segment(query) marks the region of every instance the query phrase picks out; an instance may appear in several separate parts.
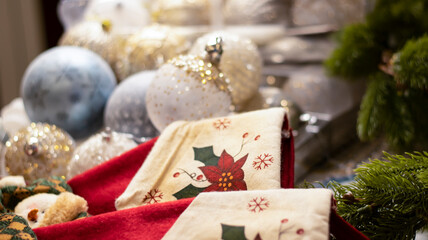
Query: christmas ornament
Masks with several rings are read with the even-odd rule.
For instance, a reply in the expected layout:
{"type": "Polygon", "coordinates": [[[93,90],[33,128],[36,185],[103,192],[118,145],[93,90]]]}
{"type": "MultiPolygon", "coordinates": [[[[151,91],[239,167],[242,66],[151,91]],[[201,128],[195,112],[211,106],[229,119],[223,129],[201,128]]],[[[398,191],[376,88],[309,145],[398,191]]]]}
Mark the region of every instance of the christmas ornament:
{"type": "Polygon", "coordinates": [[[291,1],[277,0],[248,0],[244,1],[240,0],[226,0],[224,7],[224,15],[226,24],[239,25],[269,24],[285,23],[287,18],[289,17],[288,13],[291,5],[291,1]]]}
{"type": "Polygon", "coordinates": [[[9,137],[5,129],[4,130],[3,121],[1,117],[0,120],[0,144],[5,143],[8,139],[9,137]]]}
{"type": "Polygon", "coordinates": [[[115,33],[124,34],[128,34],[132,33],[141,28],[148,25],[150,22],[150,15],[148,11],[145,7],[143,1],[139,0],[92,0],[89,4],[85,13],[85,19],[98,19],[109,20],[112,24],[112,31],[115,33]]]}
{"type": "Polygon", "coordinates": [[[324,24],[331,24],[341,26],[347,24],[361,21],[364,19],[367,5],[366,0],[320,0],[316,1],[308,0],[300,0],[298,1],[294,1],[292,11],[292,15],[293,17],[292,22],[297,26],[317,25],[324,24]]]}
{"type": "MultiPolygon", "coordinates": [[[[188,55],[175,58],[160,68],[147,91],[146,103],[149,116],[156,128],[161,131],[169,124],[178,120],[196,120],[200,119],[227,115],[231,109],[231,98],[228,84],[228,80],[215,64],[199,56],[188,55]]],[[[218,50],[209,55],[213,60],[218,53],[218,50]]]]}
{"type": "Polygon", "coordinates": [[[323,35],[315,36],[288,36],[272,41],[261,48],[261,52],[265,61],[275,64],[290,63],[296,63],[321,62],[325,60],[334,49],[336,45],[327,35],[323,35]]]}
{"type": "Polygon", "coordinates": [[[221,37],[223,41],[223,52],[219,66],[221,70],[227,77],[230,81],[232,100],[233,102],[238,108],[253,96],[257,92],[261,79],[262,60],[255,44],[250,40],[233,34],[222,32],[213,32],[205,35],[199,38],[190,50],[190,54],[199,55],[205,54],[205,46],[209,43],[215,41],[216,37],[221,37]]]}
{"type": "Polygon", "coordinates": [[[145,102],[147,90],[155,75],[155,71],[146,71],[131,76],[121,83],[114,91],[108,101],[106,106],[104,118],[105,125],[113,130],[118,132],[129,133],[138,138],[145,137],[154,137],[158,135],[158,132],[149,119],[145,102]]]}
{"type": "Polygon", "coordinates": [[[76,47],[63,46],[65,47],[56,47],[41,54],[33,61],[27,69],[23,78],[21,89],[21,94],[23,98],[26,111],[31,120],[37,122],[44,122],[58,125],[75,137],[83,137],[89,135],[101,126],[104,106],[116,83],[114,75],[108,64],[97,55],[88,50],[76,47]]]}
{"type": "Polygon", "coordinates": [[[58,16],[65,30],[67,30],[71,27],[80,22],[83,18],[85,10],[89,2],[89,0],[61,0],[58,5],[57,12],[58,12],[58,16]]]}
{"type": "Polygon", "coordinates": [[[63,45],[75,46],[85,48],[90,50],[98,54],[112,66],[114,64],[117,51],[120,47],[120,37],[114,37],[111,33],[111,21],[105,21],[101,22],[97,21],[85,21],[76,25],[64,33],[59,42],[59,45],[63,45]]]}
{"type": "Polygon", "coordinates": [[[20,130],[6,142],[6,169],[10,175],[23,175],[26,180],[29,181],[41,178],[45,178],[52,175],[59,176],[64,176],[66,173],[66,167],[72,155],[75,145],[73,139],[64,131],[54,125],[38,123],[31,123],[28,127],[20,130]]]}
{"type": "Polygon", "coordinates": [[[70,178],[85,171],[102,163],[116,156],[137,146],[137,144],[126,134],[119,133],[113,132],[109,129],[101,133],[94,135],[84,142],[74,151],[74,155],[70,161],[69,165],[67,167],[67,174],[68,178],[70,178]]]}
{"type": "Polygon", "coordinates": [[[26,114],[22,98],[17,98],[12,101],[12,102],[2,108],[1,112],[2,122],[4,129],[7,133],[9,136],[13,136],[17,131],[24,127],[28,126],[31,122],[26,114]]]}
{"type": "Polygon", "coordinates": [[[132,35],[126,40],[125,45],[118,54],[118,58],[115,65],[115,69],[120,79],[122,80],[133,74],[143,70],[157,69],[164,63],[170,59],[188,50],[189,44],[185,37],[181,35],[169,27],[160,25],[152,25],[152,26],[145,28],[141,31],[132,35]]]}
{"type": "Polygon", "coordinates": [[[277,107],[281,107],[285,108],[290,125],[294,130],[301,126],[300,115],[304,114],[299,105],[287,97],[287,94],[283,93],[280,88],[274,87],[261,87],[256,95],[249,101],[245,105],[242,110],[244,112],[277,107]]]}
{"type": "Polygon", "coordinates": [[[154,19],[158,22],[163,24],[183,26],[184,25],[209,25],[210,9],[210,0],[158,0],[153,3],[152,10],[152,15],[154,19]]]}

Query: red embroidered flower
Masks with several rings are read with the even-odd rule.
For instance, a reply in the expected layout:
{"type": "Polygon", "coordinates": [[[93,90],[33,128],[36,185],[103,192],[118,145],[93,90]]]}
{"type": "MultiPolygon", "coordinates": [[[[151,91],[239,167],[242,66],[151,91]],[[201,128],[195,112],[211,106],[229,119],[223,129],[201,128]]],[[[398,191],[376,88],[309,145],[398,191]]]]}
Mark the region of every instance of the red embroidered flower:
{"type": "Polygon", "coordinates": [[[221,155],[218,162],[218,166],[208,166],[200,167],[206,178],[212,185],[208,186],[203,192],[220,191],[226,191],[247,190],[247,186],[244,180],[244,171],[240,168],[245,164],[248,154],[243,157],[235,162],[232,156],[230,155],[224,150],[221,155]]]}

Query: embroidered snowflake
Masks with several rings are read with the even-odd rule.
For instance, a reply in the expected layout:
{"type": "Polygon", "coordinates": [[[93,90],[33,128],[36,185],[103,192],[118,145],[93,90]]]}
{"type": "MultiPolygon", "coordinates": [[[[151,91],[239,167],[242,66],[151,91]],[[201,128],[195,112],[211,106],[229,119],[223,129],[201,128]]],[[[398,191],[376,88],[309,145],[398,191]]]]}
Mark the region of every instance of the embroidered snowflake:
{"type": "Polygon", "coordinates": [[[271,165],[273,163],[273,159],[272,155],[268,154],[260,154],[260,155],[256,157],[257,158],[253,161],[252,166],[257,170],[261,170],[262,168],[264,169],[271,165]]]}
{"type": "Polygon", "coordinates": [[[269,202],[266,198],[260,197],[255,197],[257,198],[253,198],[248,204],[248,210],[255,213],[260,212],[266,210],[269,206],[269,202]]]}
{"type": "Polygon", "coordinates": [[[153,189],[148,192],[147,193],[144,198],[143,197],[142,203],[146,204],[150,204],[157,203],[161,201],[163,197],[163,193],[158,189],[153,189]]]}
{"type": "Polygon", "coordinates": [[[217,119],[217,120],[213,122],[213,125],[216,129],[221,130],[227,129],[230,125],[231,124],[231,120],[227,118],[223,118],[225,119],[217,119]]]}

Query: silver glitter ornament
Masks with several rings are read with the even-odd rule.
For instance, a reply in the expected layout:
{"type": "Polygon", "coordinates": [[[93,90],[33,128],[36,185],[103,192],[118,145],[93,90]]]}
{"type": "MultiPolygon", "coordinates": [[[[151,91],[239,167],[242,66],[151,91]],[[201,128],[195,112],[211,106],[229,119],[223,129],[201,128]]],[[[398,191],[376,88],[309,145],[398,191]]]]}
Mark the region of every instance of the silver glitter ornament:
{"type": "Polygon", "coordinates": [[[158,132],[149,119],[145,104],[146,92],[155,75],[155,71],[144,71],[130,76],[118,85],[112,94],[107,103],[104,115],[104,119],[105,125],[115,131],[123,133],[129,133],[138,138],[145,137],[154,137],[158,135],[158,132]]]}
{"type": "Polygon", "coordinates": [[[67,177],[70,178],[102,163],[131,149],[138,145],[130,138],[128,134],[124,134],[115,132],[113,131],[107,130],[103,132],[95,135],[84,142],[74,151],[74,155],[70,161],[67,167],[67,177]]]}
{"type": "Polygon", "coordinates": [[[227,115],[231,110],[231,96],[227,77],[212,63],[205,58],[198,56],[188,55],[184,55],[171,60],[159,69],[147,92],[146,101],[147,110],[150,118],[157,129],[161,131],[172,122],[180,120],[197,120],[207,118],[227,115]]]}
{"type": "Polygon", "coordinates": [[[85,10],[90,0],[61,0],[58,5],[57,12],[58,12],[58,16],[65,30],[66,30],[83,20],[83,15],[84,17],[85,10]]]}

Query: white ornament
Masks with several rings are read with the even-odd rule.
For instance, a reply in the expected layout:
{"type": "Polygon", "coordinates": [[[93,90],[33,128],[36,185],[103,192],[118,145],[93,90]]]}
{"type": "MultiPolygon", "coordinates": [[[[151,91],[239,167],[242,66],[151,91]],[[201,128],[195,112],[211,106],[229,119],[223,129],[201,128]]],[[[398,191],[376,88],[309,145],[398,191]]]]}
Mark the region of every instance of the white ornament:
{"type": "Polygon", "coordinates": [[[147,111],[152,122],[159,131],[162,131],[166,126],[175,121],[180,120],[197,120],[201,119],[227,115],[230,111],[231,105],[231,97],[228,88],[227,80],[219,70],[211,63],[199,57],[188,55],[186,56],[180,56],[161,66],[148,89],[146,99],[147,111]]]}
{"type": "Polygon", "coordinates": [[[1,112],[2,119],[2,123],[5,131],[6,131],[9,136],[13,136],[16,132],[24,127],[28,126],[31,123],[28,117],[24,107],[23,100],[22,98],[17,98],[3,108],[1,112]]]}
{"type": "Polygon", "coordinates": [[[249,39],[225,32],[213,32],[200,37],[193,46],[189,53],[195,55],[203,55],[205,51],[205,46],[214,39],[221,37],[222,41],[223,52],[220,61],[219,68],[230,81],[230,84],[233,103],[239,107],[253,97],[257,92],[262,79],[261,75],[262,67],[262,59],[256,45],[249,39]]]}
{"type": "Polygon", "coordinates": [[[87,170],[100,164],[133,148],[138,145],[126,134],[119,133],[107,131],[95,135],[91,137],[83,143],[74,151],[74,155],[70,161],[67,167],[67,177],[70,178],[87,170]]]}

